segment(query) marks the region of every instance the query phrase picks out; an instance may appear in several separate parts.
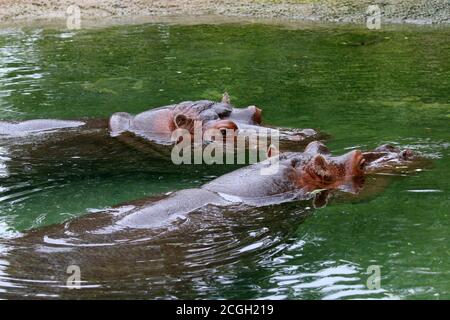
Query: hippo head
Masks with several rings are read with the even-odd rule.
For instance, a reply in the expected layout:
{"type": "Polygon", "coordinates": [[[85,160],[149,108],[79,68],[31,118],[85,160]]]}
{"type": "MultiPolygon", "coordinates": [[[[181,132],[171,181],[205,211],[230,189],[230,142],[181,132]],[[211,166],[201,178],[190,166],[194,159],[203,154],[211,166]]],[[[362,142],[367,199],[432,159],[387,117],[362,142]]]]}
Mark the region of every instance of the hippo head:
{"type": "Polygon", "coordinates": [[[308,191],[320,189],[339,189],[354,193],[359,192],[364,181],[365,174],[388,170],[392,171],[398,168],[402,168],[406,165],[410,166],[411,162],[418,159],[417,155],[409,149],[401,149],[388,145],[383,145],[369,152],[362,152],[359,150],[354,150],[340,156],[331,156],[327,147],[320,142],[314,141],[309,144],[305,150],[301,161],[294,162],[294,166],[297,170],[297,182],[298,186],[308,191]]]}
{"type": "Polygon", "coordinates": [[[119,112],[112,115],[109,120],[109,130],[112,137],[128,138],[128,133],[136,135],[147,140],[156,141],[162,144],[171,144],[175,141],[185,140],[186,134],[190,134],[191,141],[201,133],[207,142],[219,139],[226,141],[230,138],[240,136],[247,137],[251,136],[266,137],[278,136],[280,141],[293,141],[293,146],[300,145],[299,141],[309,140],[318,135],[313,129],[295,130],[279,128],[275,129],[262,126],[262,110],[255,106],[249,106],[245,108],[236,108],[231,105],[229,97],[225,92],[221,102],[216,102],[208,100],[192,101],[186,101],[176,104],[153,109],[134,115],[124,112],[119,112]],[[209,139],[213,134],[215,139],[209,139]]]}
{"type": "Polygon", "coordinates": [[[246,108],[234,108],[230,103],[229,95],[225,92],[221,102],[217,103],[209,101],[186,102],[175,106],[173,113],[173,123],[170,130],[180,129],[184,129],[194,134],[196,123],[201,125],[202,132],[204,133],[208,130],[216,130],[225,139],[230,135],[235,136],[240,129],[250,126],[260,126],[262,119],[262,110],[253,105],[246,108]]]}
{"type": "MultiPolygon", "coordinates": [[[[262,110],[253,105],[246,108],[232,108],[230,113],[228,114],[228,118],[233,121],[237,123],[253,125],[260,125],[262,122],[262,110]]],[[[228,93],[224,92],[221,103],[231,106],[231,102],[228,93]]]]}
{"type": "Polygon", "coordinates": [[[373,151],[363,153],[363,156],[367,164],[366,168],[366,172],[373,172],[377,171],[390,170],[410,164],[414,160],[418,160],[416,154],[412,150],[408,149],[401,149],[391,145],[387,144],[375,148],[373,151]]]}
{"type": "Polygon", "coordinates": [[[304,153],[306,156],[304,160],[296,166],[298,175],[297,183],[300,187],[309,191],[319,189],[345,189],[346,191],[357,192],[364,176],[366,161],[361,151],[357,150],[352,151],[340,156],[331,156],[326,146],[319,142],[315,141],[310,143],[306,148],[304,153]]]}

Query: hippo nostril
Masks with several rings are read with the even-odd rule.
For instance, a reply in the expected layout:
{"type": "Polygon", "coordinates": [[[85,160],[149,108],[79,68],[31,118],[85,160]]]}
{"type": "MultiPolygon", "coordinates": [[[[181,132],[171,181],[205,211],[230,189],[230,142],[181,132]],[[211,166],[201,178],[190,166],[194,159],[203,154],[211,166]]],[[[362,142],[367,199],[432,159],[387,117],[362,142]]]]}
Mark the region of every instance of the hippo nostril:
{"type": "Polygon", "coordinates": [[[223,129],[220,129],[220,134],[221,132],[222,136],[226,137],[227,135],[227,130],[225,128],[221,128],[223,129]]]}
{"type": "Polygon", "coordinates": [[[406,160],[412,157],[413,155],[413,154],[412,150],[408,149],[406,149],[402,151],[401,154],[400,154],[402,158],[406,160]]]}

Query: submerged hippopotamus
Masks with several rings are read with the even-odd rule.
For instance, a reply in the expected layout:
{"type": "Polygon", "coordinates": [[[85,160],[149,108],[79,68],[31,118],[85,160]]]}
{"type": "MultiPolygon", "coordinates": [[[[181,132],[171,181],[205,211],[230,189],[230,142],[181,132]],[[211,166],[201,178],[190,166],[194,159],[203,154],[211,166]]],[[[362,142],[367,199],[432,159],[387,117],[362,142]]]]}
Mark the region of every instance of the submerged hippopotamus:
{"type": "Polygon", "coordinates": [[[262,125],[262,110],[255,106],[250,106],[246,108],[236,108],[231,105],[229,97],[225,92],[221,102],[216,102],[208,100],[192,101],[185,101],[177,104],[165,106],[149,110],[136,115],[123,112],[116,113],[106,120],[88,120],[84,121],[58,120],[33,120],[12,123],[0,121],[0,136],[12,137],[40,133],[54,133],[66,130],[107,129],[111,137],[119,137],[123,135],[130,135],[160,144],[173,144],[172,133],[177,129],[185,129],[193,134],[195,121],[200,123],[203,132],[209,129],[219,129],[225,134],[225,129],[234,131],[237,135],[251,129],[258,131],[263,128],[267,130],[280,130],[280,139],[297,142],[317,137],[317,132],[311,129],[288,129],[272,128],[262,125]]]}
{"type": "Polygon", "coordinates": [[[224,175],[196,189],[183,190],[174,193],[162,200],[155,202],[147,202],[128,209],[116,223],[121,226],[133,228],[145,228],[159,226],[170,218],[184,215],[206,205],[214,205],[221,206],[235,204],[242,204],[258,206],[311,198],[314,193],[315,206],[322,206],[326,200],[327,195],[330,190],[339,190],[352,193],[357,193],[362,189],[365,174],[386,170],[394,170],[397,166],[410,164],[417,157],[410,149],[402,150],[389,145],[383,145],[370,152],[355,150],[340,156],[331,156],[329,150],[323,143],[316,141],[310,143],[303,152],[289,152],[240,169],[224,175]]]}
{"type": "Polygon", "coordinates": [[[209,182],[198,188],[183,190],[168,194],[122,204],[104,212],[92,214],[70,221],[64,225],[64,232],[69,230],[82,234],[87,231],[104,233],[113,230],[156,228],[167,226],[172,221],[185,218],[187,214],[209,206],[222,207],[242,206],[259,207],[294,201],[313,199],[315,207],[320,207],[326,204],[331,191],[337,190],[353,194],[359,193],[364,184],[364,178],[368,174],[380,171],[392,171],[401,166],[413,166],[419,158],[410,149],[402,150],[386,144],[369,152],[355,150],[340,156],[332,156],[326,146],[320,142],[310,142],[303,152],[290,152],[272,155],[269,159],[231,172],[209,182]]]}
{"type": "MultiPolygon", "coordinates": [[[[163,160],[167,164],[174,146],[179,141],[172,141],[172,133],[177,129],[183,129],[192,134],[193,124],[200,123],[202,132],[211,129],[225,133],[224,146],[228,140],[228,135],[243,136],[251,129],[258,135],[266,135],[272,131],[278,132],[280,150],[301,151],[307,143],[320,137],[318,133],[311,129],[281,129],[262,126],[261,110],[254,106],[243,108],[236,108],[231,105],[226,93],[220,103],[206,100],[185,102],[149,110],[134,116],[123,112],[113,114],[109,119],[69,120],[32,120],[14,123],[0,121],[0,147],[3,152],[0,156],[7,160],[8,172],[19,177],[41,174],[46,177],[50,175],[54,176],[65,175],[76,170],[78,176],[85,169],[87,174],[97,174],[112,170],[107,168],[114,167],[115,172],[126,169],[136,170],[137,166],[144,169],[141,164],[150,160],[163,160]]],[[[248,149],[248,144],[242,150],[248,149]]]]}

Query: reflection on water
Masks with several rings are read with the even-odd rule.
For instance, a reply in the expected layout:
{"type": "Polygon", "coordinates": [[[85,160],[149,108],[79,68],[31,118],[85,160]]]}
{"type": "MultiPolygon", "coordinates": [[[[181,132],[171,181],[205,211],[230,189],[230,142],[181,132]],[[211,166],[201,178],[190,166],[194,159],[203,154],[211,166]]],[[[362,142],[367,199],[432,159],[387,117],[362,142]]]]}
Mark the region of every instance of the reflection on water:
{"type": "Polygon", "coordinates": [[[277,295],[283,294],[283,292],[290,291],[297,297],[305,296],[308,291],[315,291],[320,293],[322,299],[336,299],[348,297],[357,297],[364,298],[364,295],[368,295],[372,298],[376,297],[381,298],[389,296],[383,294],[387,290],[379,289],[368,289],[365,283],[366,279],[360,277],[361,269],[359,266],[347,263],[343,261],[325,261],[317,268],[318,272],[310,273],[296,269],[294,274],[292,269],[285,270],[286,275],[282,275],[284,270],[281,270],[278,274],[271,278],[271,282],[275,283],[277,287],[277,295]]]}
{"type": "MultiPolygon", "coordinates": [[[[7,178],[9,175],[9,173],[7,165],[7,161],[11,159],[8,156],[7,149],[4,147],[0,147],[0,178],[7,178]]],[[[0,192],[1,192],[6,188],[4,188],[0,186],[0,192]]]]}
{"type": "Polygon", "coordinates": [[[57,294],[63,297],[79,297],[80,292],[88,298],[98,290],[107,296],[112,292],[121,297],[132,297],[139,293],[147,297],[191,297],[192,295],[221,297],[219,288],[235,277],[245,270],[236,267],[236,263],[243,261],[251,265],[262,259],[266,260],[285,247],[286,235],[292,227],[292,222],[304,220],[305,212],[300,208],[295,212],[280,210],[269,211],[264,209],[225,212],[212,207],[207,210],[190,215],[189,220],[175,227],[162,230],[126,230],[114,234],[76,233],[77,226],[64,225],[51,227],[28,235],[21,239],[11,240],[14,245],[1,255],[7,263],[3,266],[2,283],[10,286],[6,297],[12,297],[16,295],[33,295],[37,288],[39,293],[57,294]],[[77,293],[64,288],[67,265],[80,265],[83,276],[83,290],[77,293]],[[266,227],[275,220],[283,220],[283,224],[266,227]],[[48,273],[49,262],[54,272],[48,273]],[[47,234],[57,237],[49,241],[47,234]],[[248,248],[249,244],[253,245],[252,250],[248,248]]]}
{"type": "Polygon", "coordinates": [[[42,38],[42,30],[38,29],[31,32],[24,32],[20,30],[12,30],[3,34],[2,40],[2,46],[0,48],[0,59],[1,63],[0,72],[0,106],[2,109],[2,120],[17,116],[19,112],[17,106],[13,103],[7,103],[10,97],[19,87],[21,96],[33,95],[41,90],[40,81],[43,76],[40,64],[39,48],[35,45],[42,38]],[[4,41],[7,45],[3,45],[4,41]]]}
{"type": "Polygon", "coordinates": [[[240,106],[256,104],[264,110],[266,124],[288,127],[313,127],[331,135],[328,146],[338,154],[353,148],[370,149],[383,143],[392,143],[423,152],[432,159],[432,166],[398,174],[369,176],[362,194],[358,196],[332,196],[328,205],[318,209],[309,200],[259,208],[227,210],[210,207],[185,217],[168,228],[156,230],[135,230],[95,229],[97,222],[107,222],[109,216],[102,209],[127,201],[200,185],[235,168],[227,166],[175,166],[155,157],[155,150],[145,153],[100,135],[61,136],[56,151],[54,146],[45,144],[46,136],[0,139],[0,297],[129,298],[262,298],[282,299],[450,298],[449,226],[449,154],[448,126],[450,81],[449,30],[445,28],[382,29],[375,33],[355,27],[285,29],[280,27],[257,25],[219,25],[211,26],[143,25],[91,30],[9,29],[0,31],[0,120],[105,118],[117,111],[135,113],[177,101],[199,99],[219,99],[223,91],[229,91],[233,102],[240,106]],[[68,265],[80,265],[83,290],[69,290],[65,287],[68,265]],[[373,265],[381,266],[381,289],[369,289],[367,268],[373,265]],[[95,217],[84,215],[90,211],[95,217]]]}

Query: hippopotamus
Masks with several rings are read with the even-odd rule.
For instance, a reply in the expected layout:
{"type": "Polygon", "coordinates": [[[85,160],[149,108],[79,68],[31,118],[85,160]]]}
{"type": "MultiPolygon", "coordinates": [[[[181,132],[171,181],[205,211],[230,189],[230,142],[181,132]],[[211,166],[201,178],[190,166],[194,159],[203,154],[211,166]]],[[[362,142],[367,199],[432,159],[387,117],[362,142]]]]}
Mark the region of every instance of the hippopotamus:
{"type": "Polygon", "coordinates": [[[399,167],[412,166],[420,157],[408,149],[403,150],[389,145],[383,145],[371,151],[365,152],[354,150],[339,156],[332,156],[327,148],[322,142],[314,141],[307,145],[303,152],[286,152],[278,154],[272,151],[271,157],[263,161],[244,167],[223,175],[197,188],[182,190],[171,193],[130,202],[118,205],[102,213],[91,214],[68,224],[79,230],[85,228],[90,229],[112,227],[117,230],[130,228],[135,229],[161,228],[179,219],[185,219],[187,214],[211,206],[218,207],[243,206],[258,207],[302,200],[313,199],[314,207],[320,207],[326,204],[329,193],[333,191],[355,194],[359,193],[364,185],[364,179],[366,175],[382,171],[392,171],[399,167]]]}
{"type": "Polygon", "coordinates": [[[250,106],[246,108],[234,108],[230,103],[228,95],[224,94],[221,103],[208,100],[192,101],[186,101],[153,109],[134,115],[124,112],[114,113],[107,121],[90,120],[82,121],[42,119],[19,122],[0,122],[0,136],[21,136],[35,133],[52,132],[63,129],[89,128],[96,129],[107,127],[111,136],[115,137],[127,132],[146,139],[163,143],[171,143],[171,133],[178,128],[184,128],[193,132],[194,121],[202,121],[204,130],[211,128],[236,130],[240,128],[244,129],[250,126],[260,126],[262,119],[260,109],[255,106],[250,106]]]}
{"type": "Polygon", "coordinates": [[[217,129],[225,134],[225,129],[233,131],[237,134],[253,129],[258,132],[264,127],[265,131],[280,130],[280,138],[285,140],[298,142],[317,137],[318,133],[312,129],[292,129],[273,128],[266,126],[262,126],[262,110],[254,105],[244,108],[237,108],[231,105],[229,96],[225,92],[220,103],[208,100],[186,101],[153,109],[134,115],[124,112],[114,113],[109,119],[79,120],[53,120],[49,119],[31,120],[20,122],[8,122],[0,121],[0,136],[9,137],[23,136],[34,134],[53,133],[68,130],[107,129],[110,136],[119,137],[124,134],[129,134],[143,139],[161,144],[173,144],[172,133],[177,129],[185,129],[193,134],[195,121],[201,123],[202,132],[211,129],[217,129]]]}
{"type": "Polygon", "coordinates": [[[171,143],[171,135],[177,129],[182,128],[194,135],[194,121],[200,121],[202,132],[211,129],[225,130],[223,129],[237,130],[261,125],[262,118],[261,116],[262,110],[255,106],[251,106],[241,109],[232,107],[228,95],[224,94],[221,102],[215,102],[207,100],[193,101],[187,101],[146,111],[137,115],[133,115],[123,112],[113,114],[109,120],[109,128],[112,136],[118,136],[123,133],[128,132],[149,140],[155,140],[164,143],[171,143]]]}
{"type": "MultiPolygon", "coordinates": [[[[69,120],[31,120],[20,122],[0,122],[0,145],[8,152],[2,156],[8,159],[7,165],[12,168],[11,173],[20,173],[17,175],[29,175],[32,171],[35,178],[38,173],[55,175],[58,168],[64,168],[64,175],[74,171],[68,169],[69,165],[76,169],[79,175],[83,168],[96,174],[114,163],[114,171],[135,166],[128,163],[133,160],[138,164],[157,159],[167,164],[171,157],[171,151],[178,142],[172,139],[173,132],[178,129],[184,129],[191,134],[196,123],[200,123],[202,133],[212,129],[234,137],[245,134],[252,129],[257,135],[275,131],[279,134],[280,141],[279,146],[282,150],[300,150],[313,139],[318,139],[323,136],[312,129],[291,129],[273,128],[262,125],[262,110],[257,107],[237,108],[231,105],[228,95],[224,94],[222,101],[216,102],[207,100],[187,101],[150,110],[134,115],[122,112],[116,113],[107,119],[69,120]]],[[[228,135],[223,142],[227,141],[228,135]]]]}
{"type": "Polygon", "coordinates": [[[182,216],[207,205],[224,206],[235,204],[241,204],[258,206],[311,198],[314,193],[315,206],[322,206],[328,191],[333,190],[339,190],[352,193],[358,193],[362,188],[365,175],[379,171],[392,170],[399,166],[408,164],[418,157],[409,149],[401,150],[393,146],[387,145],[380,146],[372,151],[366,152],[355,150],[340,156],[332,156],[326,146],[322,142],[314,141],[309,144],[303,152],[287,152],[277,156],[274,163],[274,156],[264,161],[245,167],[224,175],[196,189],[177,191],[166,198],[153,203],[146,203],[142,206],[132,206],[123,217],[116,221],[118,225],[131,228],[146,228],[159,226],[172,218],[182,216]]]}

